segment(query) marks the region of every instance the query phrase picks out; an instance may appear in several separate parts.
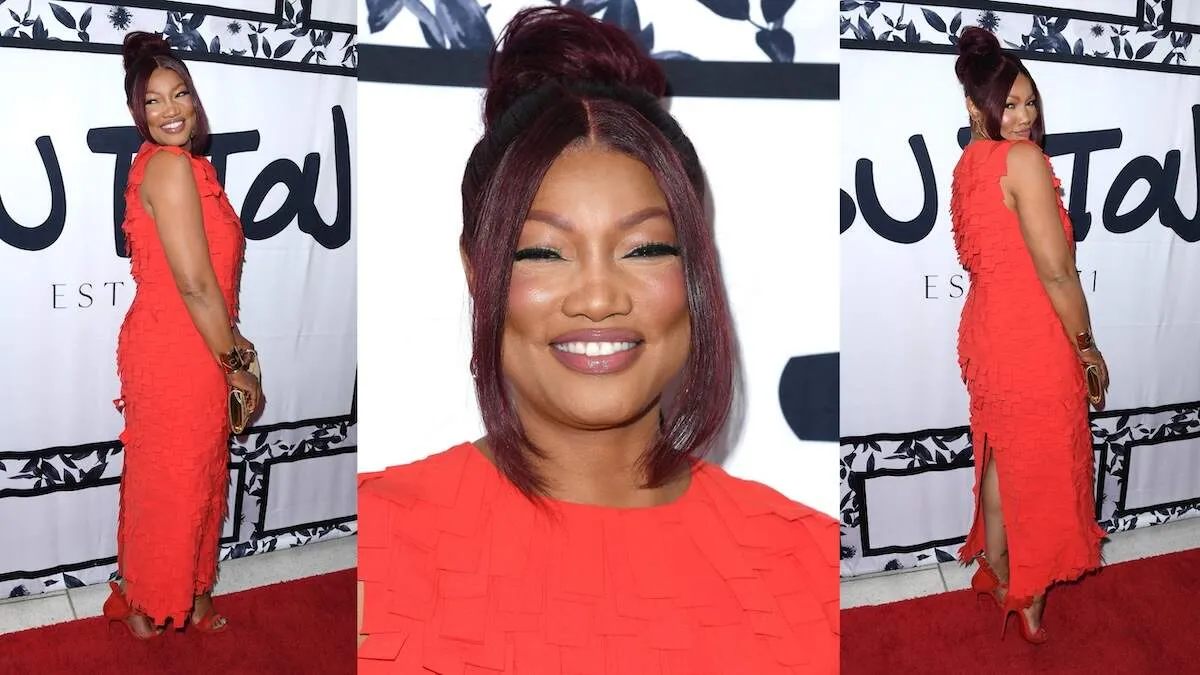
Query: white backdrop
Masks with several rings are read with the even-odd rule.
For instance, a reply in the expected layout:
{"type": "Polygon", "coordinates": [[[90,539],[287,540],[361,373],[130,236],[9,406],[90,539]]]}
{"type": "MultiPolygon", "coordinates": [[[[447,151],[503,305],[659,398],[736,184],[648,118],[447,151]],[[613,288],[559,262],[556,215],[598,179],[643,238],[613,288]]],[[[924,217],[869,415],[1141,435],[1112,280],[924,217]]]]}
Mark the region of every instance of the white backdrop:
{"type": "MultiPolygon", "coordinates": [[[[838,351],[836,184],[830,165],[837,150],[838,102],[676,97],[669,106],[695,144],[711,184],[717,238],[745,365],[747,410],[742,434],[723,464],[732,474],[764,482],[791,498],[836,514],[835,443],[802,441],[785,420],[780,391],[786,365],[797,357],[838,351]]],[[[456,243],[461,229],[460,183],[465,162],[480,133],[481,88],[359,82],[362,137],[384,139],[361,148],[363,218],[369,224],[361,257],[363,320],[362,336],[364,441],[359,466],[364,471],[410,462],[483,434],[468,368],[470,327],[466,289],[456,243]]],[[[796,19],[796,43],[834,46],[832,7],[823,26],[796,19]]],[[[658,41],[662,49],[704,49],[695,35],[683,45],[658,41]]],[[[708,12],[696,3],[674,3],[681,16],[708,12]]],[[[642,2],[643,20],[661,27],[668,19],[649,15],[651,3],[642,2]]],[[[685,32],[685,18],[674,18],[677,36],[685,32]]]]}
{"type": "Polygon", "coordinates": [[[249,238],[241,289],[241,331],[257,345],[263,364],[266,408],[246,435],[231,441],[230,517],[225,526],[223,558],[236,557],[354,531],[354,404],[356,357],[354,166],[356,99],[352,58],[343,64],[339,44],[354,40],[351,25],[334,41],[333,24],[322,30],[297,26],[298,0],[254,37],[275,44],[273,59],[261,51],[237,65],[233,49],[251,51],[246,17],[222,16],[219,2],[209,16],[90,3],[61,3],[75,29],[41,3],[33,4],[25,30],[38,35],[0,48],[0,67],[9,96],[0,107],[0,240],[0,317],[0,409],[5,433],[0,461],[0,597],[106,580],[114,569],[118,484],[123,458],[116,438],[124,422],[111,403],[120,393],[115,368],[116,336],[135,291],[115,235],[129,163],[140,144],[124,103],[121,57],[112,51],[128,29],[160,31],[222,53],[198,55],[188,63],[215,135],[211,155],[249,238]],[[324,66],[301,61],[311,49],[327,53],[324,66]],[[85,24],[90,34],[85,45],[77,29],[85,24]],[[281,213],[277,227],[260,222],[281,213]]]}
{"type": "MultiPolygon", "coordinates": [[[[922,45],[899,43],[889,49],[845,49],[842,110],[843,268],[842,471],[843,575],[852,575],[948,560],[955,554],[970,524],[973,474],[965,392],[956,359],[956,331],[968,283],[955,255],[948,207],[952,171],[961,151],[959,134],[966,121],[962,92],[953,74],[954,55],[928,54],[922,45]],[[919,105],[911,114],[880,114],[880,101],[896,96],[891,85],[904,80],[919,105]]],[[[1096,336],[1113,376],[1106,412],[1092,420],[1097,469],[1097,519],[1112,532],[1200,514],[1200,309],[1194,294],[1200,287],[1200,224],[1197,218],[1196,120],[1200,120],[1200,80],[1194,72],[1149,72],[1148,61],[1162,62],[1162,45],[1148,36],[1132,36],[1131,53],[1142,54],[1146,64],[1082,58],[1068,64],[1026,60],[1042,94],[1051,157],[1077,230],[1079,266],[1096,336]],[[1160,176],[1163,163],[1176,167],[1178,180],[1160,176]],[[1163,216],[1173,205],[1185,215],[1163,216]]],[[[924,40],[959,18],[986,20],[983,12],[944,8],[908,8],[924,40]]],[[[991,13],[1003,40],[1020,45],[1036,19],[991,13]]],[[[1071,45],[1076,40],[1102,45],[1089,23],[1065,20],[1048,31],[1071,45]]],[[[880,28],[899,17],[900,6],[886,3],[869,21],[880,28]]],[[[865,42],[861,27],[843,35],[865,42]]],[[[854,24],[866,12],[843,12],[854,24]]]]}

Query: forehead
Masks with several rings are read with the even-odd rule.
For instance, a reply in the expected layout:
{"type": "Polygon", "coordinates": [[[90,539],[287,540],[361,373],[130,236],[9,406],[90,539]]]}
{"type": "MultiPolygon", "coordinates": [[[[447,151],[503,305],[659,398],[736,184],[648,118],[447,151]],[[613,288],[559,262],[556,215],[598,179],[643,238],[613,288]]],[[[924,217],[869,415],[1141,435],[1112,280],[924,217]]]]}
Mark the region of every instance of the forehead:
{"type": "Polygon", "coordinates": [[[175,71],[162,67],[158,67],[150,76],[147,81],[147,90],[169,90],[184,83],[182,79],[175,71]]]}
{"type": "Polygon", "coordinates": [[[1009,92],[1009,97],[1021,98],[1025,98],[1033,94],[1033,88],[1032,81],[1021,72],[1016,78],[1009,92]]]}

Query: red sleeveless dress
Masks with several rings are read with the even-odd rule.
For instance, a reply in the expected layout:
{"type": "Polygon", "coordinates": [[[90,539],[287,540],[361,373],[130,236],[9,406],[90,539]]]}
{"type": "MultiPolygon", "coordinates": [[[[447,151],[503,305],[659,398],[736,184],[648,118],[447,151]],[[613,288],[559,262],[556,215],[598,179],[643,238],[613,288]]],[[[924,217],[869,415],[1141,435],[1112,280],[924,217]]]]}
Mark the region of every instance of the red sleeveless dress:
{"type": "Polygon", "coordinates": [[[172,618],[179,627],[192,607],[193,596],[209,591],[215,582],[219,538],[226,512],[228,483],[228,438],[227,387],[223,372],[192,321],[167,262],[153,219],[141,206],[140,189],[150,157],[161,151],[189,157],[199,193],[212,264],[231,318],[236,317],[238,281],[245,243],[239,220],[221,186],[212,163],[177,147],[144,143],[131,165],[125,197],[126,213],[124,224],[136,293],[118,336],[117,362],[125,427],[119,438],[125,446],[118,532],[118,566],[130,604],[159,623],[172,618]]]}
{"type": "Polygon", "coordinates": [[[359,675],[401,674],[474,675],[721,675],[832,674],[838,672],[839,531],[835,520],[789,500],[760,484],[733,478],[713,464],[697,462],[687,493],[673,503],[659,507],[622,509],[550,501],[550,515],[532,504],[470,443],[417,462],[359,476],[359,575],[366,589],[362,632],[368,636],[357,654],[359,675]]]}
{"type": "MultiPolygon", "coordinates": [[[[980,500],[981,477],[989,459],[995,460],[1009,549],[1010,595],[1017,601],[1034,597],[1056,582],[1073,580],[1100,565],[1100,541],[1106,534],[1096,523],[1093,490],[1093,456],[1083,369],[1041,282],[1022,235],[1017,214],[1005,205],[1000,179],[1007,174],[1007,153],[1018,141],[974,141],[964,151],[954,172],[951,206],[954,238],[960,262],[970,275],[970,285],[959,327],[959,362],[970,399],[970,422],[975,452],[975,517],[959,558],[966,563],[983,551],[985,532],[980,500]]],[[[1074,250],[1074,236],[1060,197],[1057,203],[1064,233],[1074,250]]]]}

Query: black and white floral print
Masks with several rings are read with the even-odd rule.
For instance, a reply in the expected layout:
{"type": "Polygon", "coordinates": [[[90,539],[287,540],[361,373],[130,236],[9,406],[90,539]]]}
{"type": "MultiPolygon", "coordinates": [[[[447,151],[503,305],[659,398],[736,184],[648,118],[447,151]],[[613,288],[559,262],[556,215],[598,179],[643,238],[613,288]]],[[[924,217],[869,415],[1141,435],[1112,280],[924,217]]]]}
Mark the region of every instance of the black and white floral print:
{"type": "MultiPolygon", "coordinates": [[[[355,31],[335,32],[327,28],[306,26],[301,0],[282,0],[278,15],[260,20],[230,18],[226,7],[212,6],[206,13],[130,7],[114,3],[32,0],[0,0],[0,37],[20,40],[76,42],[98,44],[120,44],[129,30],[150,30],[162,34],[174,48],[199,53],[332,67],[352,71],[357,67],[357,46],[355,31]]],[[[203,2],[192,2],[189,6],[203,6],[203,2]]],[[[164,3],[168,8],[175,3],[164,3]]]]}
{"type": "MultiPolygon", "coordinates": [[[[973,468],[973,448],[967,427],[909,434],[842,438],[840,472],[842,488],[840,511],[843,576],[904,569],[955,560],[962,538],[953,543],[929,546],[913,552],[864,555],[864,521],[869,522],[870,516],[865,507],[865,483],[867,478],[882,471],[913,471],[973,468]]],[[[1144,444],[1200,438],[1200,407],[1193,403],[1173,406],[1151,412],[1116,411],[1095,415],[1091,423],[1097,475],[1097,512],[1100,526],[1110,534],[1200,515],[1200,494],[1192,500],[1139,510],[1122,510],[1120,502],[1123,486],[1128,480],[1131,453],[1144,444]]]]}
{"type": "MultiPolygon", "coordinates": [[[[298,427],[260,431],[231,439],[231,473],[230,498],[238,507],[231,510],[225,530],[233,532],[235,541],[223,542],[218,556],[223,561],[349,535],[358,531],[354,513],[326,522],[298,525],[295,529],[265,533],[259,529],[269,497],[267,483],[269,465],[283,459],[303,461],[305,457],[317,458],[355,450],[356,425],[348,419],[298,427]]],[[[65,449],[59,452],[45,451],[30,453],[28,458],[0,458],[0,487],[15,491],[115,489],[123,463],[123,449],[119,441],[65,449]]],[[[116,574],[115,561],[62,561],[63,565],[79,569],[16,579],[10,570],[0,568],[0,598],[22,596],[99,583],[114,579],[116,574]]]]}
{"type": "MultiPolygon", "coordinates": [[[[548,4],[572,7],[621,27],[637,39],[646,52],[659,59],[771,61],[789,63],[796,59],[796,34],[793,22],[798,13],[796,0],[677,0],[671,3],[647,0],[546,0],[527,5],[548,4]],[[745,46],[743,59],[714,59],[710,54],[713,46],[723,41],[735,41],[745,46]],[[675,36],[668,45],[656,38],[656,23],[661,34],[664,25],[690,25],[697,20],[708,28],[700,32],[675,29],[667,34],[675,36]]],[[[372,33],[403,31],[404,37],[388,42],[399,46],[444,49],[488,50],[509,16],[492,11],[492,3],[481,0],[365,0],[366,29],[372,33]]]]}
{"type": "Polygon", "coordinates": [[[956,45],[959,34],[968,26],[979,26],[994,32],[1005,47],[1023,52],[1052,54],[1075,57],[1101,65],[1121,65],[1113,62],[1131,62],[1192,67],[1200,62],[1200,58],[1192,47],[1194,33],[1174,28],[1170,20],[1168,0],[1130,0],[1131,13],[1121,21],[1100,21],[1062,16],[1062,11],[1052,7],[1040,8],[1024,5],[1030,9],[1022,12],[919,5],[871,0],[840,0],[840,33],[845,45],[852,46],[856,42],[897,42],[897,50],[920,49],[919,45],[938,46],[956,45]]]}

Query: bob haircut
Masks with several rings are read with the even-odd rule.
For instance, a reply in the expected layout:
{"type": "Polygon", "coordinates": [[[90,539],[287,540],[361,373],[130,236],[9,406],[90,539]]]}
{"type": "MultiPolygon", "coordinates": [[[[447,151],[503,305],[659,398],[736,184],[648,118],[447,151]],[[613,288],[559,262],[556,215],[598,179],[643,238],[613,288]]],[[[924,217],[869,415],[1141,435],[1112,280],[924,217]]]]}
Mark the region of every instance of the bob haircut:
{"type": "Polygon", "coordinates": [[[149,131],[144,103],[148,81],[157,68],[169,69],[178,75],[191,95],[195,116],[195,126],[191,149],[194,154],[202,154],[207,151],[210,138],[210,126],[202,103],[186,65],[178,58],[164,39],[158,35],[139,31],[128,34],[124,41],[122,50],[125,73],[124,83],[127,103],[139,134],[147,142],[156,143],[149,131]]]}
{"type": "Polygon", "coordinates": [[[1003,51],[998,40],[991,32],[979,27],[968,27],[958,39],[959,57],[956,62],[955,71],[965,95],[973,101],[983,115],[984,127],[990,138],[997,140],[1001,138],[1001,122],[1009,93],[1018,75],[1025,75],[1031,83],[1039,115],[1030,128],[1030,139],[1040,147],[1044,144],[1045,129],[1041,97],[1033,77],[1020,60],[1011,54],[1003,51]]]}
{"type": "Polygon", "coordinates": [[[650,488],[660,486],[692,458],[703,455],[724,426],[732,404],[734,371],[733,327],[720,274],[715,244],[704,209],[704,179],[694,148],[658,101],[666,92],[665,75],[621,29],[562,7],[524,9],[504,28],[502,54],[494,45],[489,64],[489,83],[485,106],[485,133],[469,159],[462,184],[463,224],[460,246],[470,270],[473,323],[472,373],[484,424],[499,470],[530,499],[545,495],[546,485],[523,453],[542,454],[527,437],[512,405],[501,364],[501,348],[515,248],[530,206],[550,165],[568,148],[595,145],[626,154],[649,167],[665,197],[681,251],[691,324],[689,351],[672,406],[663,409],[659,432],[640,460],[650,488]]]}

